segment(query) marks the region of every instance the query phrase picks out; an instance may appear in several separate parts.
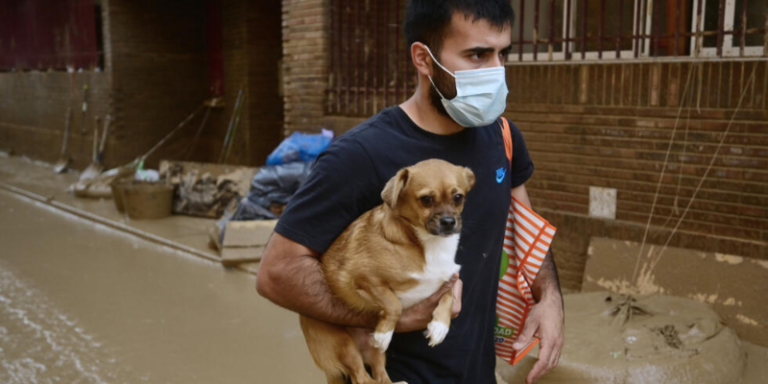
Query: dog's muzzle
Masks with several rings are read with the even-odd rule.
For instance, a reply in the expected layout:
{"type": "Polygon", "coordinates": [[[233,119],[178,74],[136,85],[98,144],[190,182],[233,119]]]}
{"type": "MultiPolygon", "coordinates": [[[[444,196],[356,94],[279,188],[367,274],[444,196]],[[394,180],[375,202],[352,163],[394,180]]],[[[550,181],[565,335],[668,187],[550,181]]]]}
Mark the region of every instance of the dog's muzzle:
{"type": "Polygon", "coordinates": [[[449,215],[442,216],[436,216],[432,218],[429,222],[427,226],[427,230],[434,235],[441,236],[446,236],[455,234],[460,231],[460,224],[456,217],[449,215]]]}

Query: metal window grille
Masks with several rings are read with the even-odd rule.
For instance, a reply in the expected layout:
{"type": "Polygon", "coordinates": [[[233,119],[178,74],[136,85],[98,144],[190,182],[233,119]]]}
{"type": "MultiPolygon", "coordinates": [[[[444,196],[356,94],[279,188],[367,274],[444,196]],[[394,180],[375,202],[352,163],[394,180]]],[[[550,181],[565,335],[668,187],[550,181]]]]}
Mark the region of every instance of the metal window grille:
{"type": "Polygon", "coordinates": [[[402,30],[402,21],[406,0],[330,0],[329,19],[330,36],[329,81],[327,113],[349,116],[369,116],[385,107],[399,103],[407,99],[412,93],[415,87],[415,70],[411,63],[402,30]]]}
{"type": "Polygon", "coordinates": [[[513,61],[600,60],[607,59],[676,57],[734,57],[765,56],[768,51],[768,2],[764,0],[512,0],[517,17],[516,24],[513,30],[513,51],[509,59],[513,61]]]}
{"type": "MultiPolygon", "coordinates": [[[[689,59],[739,57],[766,57],[768,53],[768,0],[510,0],[517,15],[512,37],[513,49],[508,62],[544,62],[598,60],[625,60],[670,58],[689,59]]],[[[329,0],[329,84],[326,111],[330,115],[369,116],[387,106],[397,104],[407,99],[415,88],[415,74],[402,31],[402,21],[406,0],[329,0]]]]}

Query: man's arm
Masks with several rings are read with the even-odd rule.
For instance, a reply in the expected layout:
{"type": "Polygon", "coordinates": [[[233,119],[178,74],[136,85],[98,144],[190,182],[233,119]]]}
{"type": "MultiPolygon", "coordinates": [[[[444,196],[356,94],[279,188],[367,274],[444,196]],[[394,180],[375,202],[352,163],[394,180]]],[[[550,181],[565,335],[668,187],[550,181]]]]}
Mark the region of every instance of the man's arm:
{"type": "MultiPolygon", "coordinates": [[[[256,286],[258,293],[276,304],[309,317],[335,324],[357,327],[374,328],[379,318],[374,314],[365,314],[352,310],[332,294],[325,280],[320,263],[320,254],[275,232],[267,244],[257,275],[256,286]]],[[[455,292],[460,288],[460,284],[456,284],[457,275],[432,296],[421,303],[415,305],[404,312],[396,328],[397,332],[404,332],[424,329],[431,319],[432,313],[442,295],[449,290],[454,289],[454,295],[459,297],[453,311],[455,317],[460,309],[460,292],[455,292]]]]}
{"type": "Polygon", "coordinates": [[[278,233],[274,233],[267,244],[257,275],[257,290],[260,295],[283,307],[310,317],[337,324],[360,327],[375,327],[376,319],[374,315],[367,316],[351,310],[332,294],[324,278],[320,263],[320,254],[286,238],[278,233]]]}
{"type": "Polygon", "coordinates": [[[536,279],[532,287],[532,293],[536,301],[540,302],[551,297],[556,300],[558,300],[562,303],[562,295],[559,282],[559,278],[553,255],[550,248],[542,264],[536,279]]]}
{"type": "MultiPolygon", "coordinates": [[[[526,380],[527,383],[531,383],[556,366],[563,346],[564,306],[554,259],[550,250],[544,260],[532,287],[532,292],[537,303],[532,307],[520,336],[513,346],[515,350],[519,351],[525,348],[533,338],[539,338],[541,343],[539,352],[538,361],[531,370],[526,380]]],[[[523,204],[531,208],[531,204],[525,186],[520,186],[512,189],[512,195],[523,204]]]]}

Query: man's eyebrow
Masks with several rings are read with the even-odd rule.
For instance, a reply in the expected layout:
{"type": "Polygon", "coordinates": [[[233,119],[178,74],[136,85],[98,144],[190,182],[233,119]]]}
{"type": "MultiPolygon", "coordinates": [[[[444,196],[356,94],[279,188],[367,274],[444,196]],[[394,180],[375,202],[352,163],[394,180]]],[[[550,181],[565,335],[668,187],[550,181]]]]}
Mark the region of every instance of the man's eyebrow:
{"type": "Polygon", "coordinates": [[[475,47],[464,50],[463,53],[472,53],[480,55],[485,53],[494,52],[494,48],[486,47],[475,47]]]}
{"type": "MultiPolygon", "coordinates": [[[[495,51],[495,49],[490,47],[475,47],[464,50],[463,53],[473,53],[479,55],[487,53],[491,53],[495,51]]],[[[502,51],[500,52],[509,51],[512,49],[512,45],[510,45],[500,50],[502,51]]]]}

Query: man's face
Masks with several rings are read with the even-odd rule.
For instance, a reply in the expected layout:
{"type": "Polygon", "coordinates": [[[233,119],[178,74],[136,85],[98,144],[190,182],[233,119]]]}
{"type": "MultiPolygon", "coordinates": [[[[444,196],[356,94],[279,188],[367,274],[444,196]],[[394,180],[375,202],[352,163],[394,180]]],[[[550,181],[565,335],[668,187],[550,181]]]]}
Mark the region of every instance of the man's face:
{"type": "MultiPolygon", "coordinates": [[[[485,20],[475,20],[461,13],[454,13],[450,26],[436,57],[444,67],[452,72],[484,68],[503,66],[511,47],[511,26],[507,25],[502,29],[497,28],[485,20]]],[[[432,79],[436,86],[446,99],[453,99],[457,93],[454,78],[433,62],[433,72],[432,79]]],[[[449,116],[442,103],[440,95],[436,91],[434,87],[430,87],[430,99],[435,108],[444,115],[449,116]]]]}

